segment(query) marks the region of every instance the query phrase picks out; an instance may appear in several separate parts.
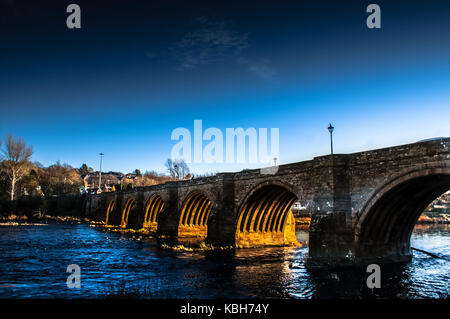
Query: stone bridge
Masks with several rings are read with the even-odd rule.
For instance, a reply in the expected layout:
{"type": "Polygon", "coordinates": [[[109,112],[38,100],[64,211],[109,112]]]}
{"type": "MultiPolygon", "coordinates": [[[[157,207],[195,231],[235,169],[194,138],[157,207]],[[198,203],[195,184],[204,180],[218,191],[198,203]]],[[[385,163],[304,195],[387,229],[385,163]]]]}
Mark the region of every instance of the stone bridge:
{"type": "Polygon", "coordinates": [[[103,221],[107,224],[133,228],[145,228],[159,235],[178,237],[199,237],[215,245],[246,247],[270,245],[287,245],[296,243],[295,234],[295,224],[291,210],[292,205],[297,200],[311,212],[312,216],[309,236],[309,255],[307,264],[312,267],[407,261],[411,259],[410,237],[417,219],[430,202],[450,188],[450,137],[351,154],[339,154],[317,157],[312,160],[279,166],[272,173],[259,170],[247,170],[235,173],[221,173],[214,176],[138,188],[125,192],[114,192],[88,196],[86,202],[86,213],[91,219],[103,221]]]}

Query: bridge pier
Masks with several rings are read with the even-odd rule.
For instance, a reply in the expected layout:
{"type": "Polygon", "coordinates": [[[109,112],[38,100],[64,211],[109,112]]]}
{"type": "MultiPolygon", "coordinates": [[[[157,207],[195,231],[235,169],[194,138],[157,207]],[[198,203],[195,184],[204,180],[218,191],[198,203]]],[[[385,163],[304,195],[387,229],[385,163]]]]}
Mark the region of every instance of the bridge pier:
{"type": "Polygon", "coordinates": [[[349,160],[347,155],[334,155],[316,158],[317,162],[316,170],[323,179],[319,185],[314,200],[316,207],[312,214],[309,238],[309,252],[307,262],[308,267],[313,268],[332,267],[338,265],[353,264],[355,255],[354,243],[354,233],[351,204],[349,176],[349,160]]]}
{"type": "Polygon", "coordinates": [[[122,214],[123,209],[126,202],[126,199],[124,199],[124,193],[120,192],[118,192],[115,199],[115,204],[112,210],[109,214],[109,217],[108,224],[116,226],[119,226],[121,222],[122,214]]]}
{"type": "Polygon", "coordinates": [[[163,209],[158,216],[157,219],[158,224],[157,233],[158,236],[165,236],[174,237],[178,236],[179,216],[179,200],[177,183],[173,182],[170,182],[165,184],[167,187],[168,196],[165,201],[163,209]]]}
{"type": "Polygon", "coordinates": [[[306,265],[311,268],[318,268],[339,266],[346,265],[353,265],[355,261],[356,250],[355,252],[353,229],[341,221],[338,214],[331,213],[327,215],[317,213],[312,216],[309,238],[309,251],[306,265]]]}
{"type": "Polygon", "coordinates": [[[144,211],[144,194],[142,190],[143,189],[139,189],[138,188],[137,193],[135,200],[135,206],[134,208],[128,217],[128,219],[126,227],[134,229],[138,229],[142,228],[144,222],[144,218],[145,214],[143,213],[144,211]]]}
{"type": "Polygon", "coordinates": [[[217,205],[212,211],[208,225],[208,229],[207,242],[208,242],[216,246],[235,246],[236,222],[236,211],[234,194],[235,196],[235,186],[232,174],[220,174],[218,183],[220,183],[221,187],[220,196],[217,205]]]}

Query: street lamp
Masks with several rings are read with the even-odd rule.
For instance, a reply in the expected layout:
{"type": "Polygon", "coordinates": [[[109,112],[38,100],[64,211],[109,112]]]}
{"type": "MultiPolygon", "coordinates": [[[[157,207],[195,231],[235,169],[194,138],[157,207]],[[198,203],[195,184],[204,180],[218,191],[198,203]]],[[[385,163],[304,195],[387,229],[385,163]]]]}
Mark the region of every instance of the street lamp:
{"type": "Polygon", "coordinates": [[[180,175],[178,171],[178,164],[174,164],[174,169],[175,173],[174,171],[175,174],[173,174],[177,177],[176,178],[180,179],[180,175]]]}
{"type": "Polygon", "coordinates": [[[330,122],[328,129],[329,133],[330,131],[330,135],[331,151],[331,155],[333,155],[333,143],[332,134],[334,130],[334,128],[331,124],[330,122]]]}
{"type": "Polygon", "coordinates": [[[99,180],[99,189],[101,192],[101,181],[102,165],[102,156],[105,154],[103,153],[99,153],[100,157],[100,165],[99,180]]]}

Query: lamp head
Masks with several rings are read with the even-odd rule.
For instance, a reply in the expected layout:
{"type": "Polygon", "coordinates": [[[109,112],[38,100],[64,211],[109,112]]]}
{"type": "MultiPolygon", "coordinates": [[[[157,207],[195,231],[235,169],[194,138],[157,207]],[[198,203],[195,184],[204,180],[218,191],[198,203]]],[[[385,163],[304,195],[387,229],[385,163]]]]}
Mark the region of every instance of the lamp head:
{"type": "Polygon", "coordinates": [[[332,132],[333,134],[334,128],[331,124],[330,122],[328,129],[328,131],[329,131],[331,135],[332,132]]]}

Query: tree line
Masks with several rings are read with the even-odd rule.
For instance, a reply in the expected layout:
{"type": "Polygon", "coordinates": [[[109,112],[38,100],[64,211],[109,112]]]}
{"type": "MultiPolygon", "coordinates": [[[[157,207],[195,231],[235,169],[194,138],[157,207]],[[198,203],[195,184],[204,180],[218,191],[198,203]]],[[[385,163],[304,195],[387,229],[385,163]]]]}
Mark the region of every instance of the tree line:
{"type": "MultiPolygon", "coordinates": [[[[28,145],[21,137],[16,137],[10,134],[4,139],[4,143],[0,140],[0,200],[8,200],[13,201],[23,196],[50,196],[68,194],[80,194],[80,190],[84,184],[83,178],[90,173],[94,173],[93,169],[84,164],[79,168],[75,168],[65,163],[56,162],[56,163],[47,167],[38,162],[33,162],[32,158],[34,151],[32,145],[28,145]]],[[[168,159],[165,164],[168,174],[161,174],[154,171],[147,171],[143,173],[137,168],[133,173],[133,179],[126,177],[123,178],[121,186],[125,185],[125,187],[148,186],[175,180],[189,179],[194,177],[190,172],[188,165],[182,160],[174,160],[168,159]]],[[[209,176],[212,174],[197,175],[196,177],[205,176],[209,176]]]]}
{"type": "Polygon", "coordinates": [[[29,145],[20,137],[17,138],[12,135],[7,135],[3,146],[0,139],[1,150],[0,155],[0,194],[5,198],[5,193],[11,202],[24,195],[47,195],[47,196],[80,192],[79,191],[82,181],[79,171],[67,164],[56,163],[47,167],[38,162],[32,162],[31,158],[33,154],[33,146],[29,145]]]}

